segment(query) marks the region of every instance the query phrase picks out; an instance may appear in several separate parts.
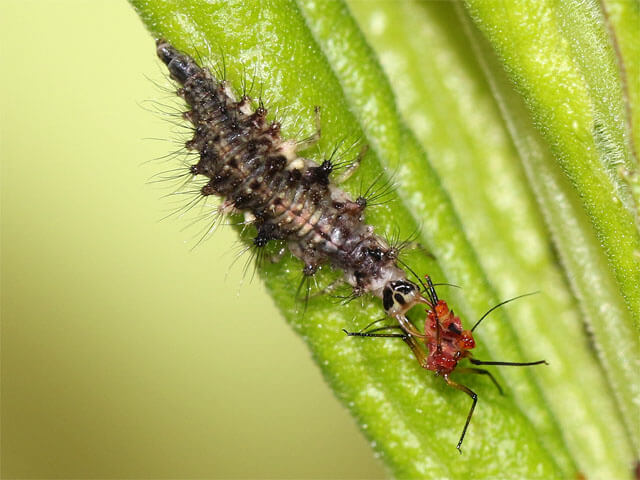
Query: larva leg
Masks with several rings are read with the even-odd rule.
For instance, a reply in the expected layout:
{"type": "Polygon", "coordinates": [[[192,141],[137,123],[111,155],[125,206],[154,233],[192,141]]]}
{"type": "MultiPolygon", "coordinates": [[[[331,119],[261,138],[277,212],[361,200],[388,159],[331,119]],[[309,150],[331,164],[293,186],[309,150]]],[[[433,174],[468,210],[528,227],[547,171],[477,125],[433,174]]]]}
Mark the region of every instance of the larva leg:
{"type": "Polygon", "coordinates": [[[283,258],[287,251],[286,247],[283,245],[277,252],[270,256],[270,259],[271,263],[276,263],[280,262],[283,258]]]}
{"type": "Polygon", "coordinates": [[[345,284],[346,282],[343,278],[339,278],[317,292],[312,295],[311,298],[313,298],[327,294],[331,294],[333,292],[341,286],[345,284]]]}
{"type": "Polygon", "coordinates": [[[336,184],[340,184],[346,181],[356,172],[359,167],[364,156],[368,150],[369,147],[366,145],[361,148],[361,149],[356,159],[338,176],[335,179],[336,184]]]}
{"type": "Polygon", "coordinates": [[[320,140],[321,136],[321,128],[320,107],[316,106],[314,109],[315,115],[315,123],[316,131],[309,137],[297,142],[295,149],[297,151],[303,151],[312,147],[320,140]]]}

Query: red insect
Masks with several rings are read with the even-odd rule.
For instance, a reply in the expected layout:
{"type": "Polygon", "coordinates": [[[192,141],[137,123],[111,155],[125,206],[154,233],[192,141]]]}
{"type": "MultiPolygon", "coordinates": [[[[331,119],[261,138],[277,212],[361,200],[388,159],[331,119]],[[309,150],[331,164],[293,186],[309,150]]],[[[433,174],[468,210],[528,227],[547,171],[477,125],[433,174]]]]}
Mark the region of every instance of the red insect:
{"type": "Polygon", "coordinates": [[[455,371],[461,373],[469,373],[487,375],[502,395],[502,390],[495,378],[488,370],[473,367],[457,367],[458,362],[466,358],[474,365],[528,366],[548,363],[544,360],[532,362],[517,362],[483,361],[473,358],[471,351],[475,346],[473,332],[486,316],[494,310],[514,300],[531,294],[521,295],[497,304],[485,313],[470,330],[463,330],[462,323],[459,317],[454,314],[445,301],[438,298],[433,284],[429,276],[425,276],[427,285],[423,285],[425,289],[428,302],[427,316],[425,320],[424,334],[412,329],[409,333],[399,325],[388,326],[367,330],[372,324],[360,332],[350,332],[343,330],[350,336],[398,338],[403,339],[411,349],[420,364],[424,368],[435,372],[437,376],[442,376],[448,385],[465,393],[472,398],[472,405],[468,413],[464,427],[456,448],[461,452],[461,447],[478,399],[477,394],[467,387],[452,380],[449,375],[455,371]],[[403,333],[376,333],[384,330],[401,329],[403,333]],[[417,339],[423,340],[427,350],[421,347],[417,339]]]}

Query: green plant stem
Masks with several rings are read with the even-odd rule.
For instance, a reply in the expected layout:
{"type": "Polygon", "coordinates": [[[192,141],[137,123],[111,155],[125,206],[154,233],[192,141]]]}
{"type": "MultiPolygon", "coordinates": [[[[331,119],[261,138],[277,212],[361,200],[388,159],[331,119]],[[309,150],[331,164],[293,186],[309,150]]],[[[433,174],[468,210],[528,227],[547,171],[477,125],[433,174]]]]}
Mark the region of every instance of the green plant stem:
{"type": "Polygon", "coordinates": [[[509,298],[526,291],[539,290],[542,295],[509,307],[513,324],[526,358],[546,358],[551,364],[537,375],[546,399],[561,426],[568,446],[582,471],[599,478],[624,478],[633,459],[627,435],[603,371],[594,355],[588,338],[581,325],[582,317],[547,242],[548,234],[510,138],[481,67],[470,53],[481,39],[451,34],[465,31],[454,4],[446,2],[404,2],[400,6],[385,1],[365,2],[354,0],[349,5],[371,44],[378,53],[395,89],[402,113],[421,141],[451,196],[467,233],[490,280],[500,291],[501,298],[509,298]],[[532,339],[531,330],[544,334],[532,339]],[[587,424],[592,434],[584,435],[587,424]]]}
{"type": "MultiPolygon", "coordinates": [[[[494,92],[500,100],[504,115],[545,215],[571,284],[580,303],[585,319],[593,335],[604,368],[614,391],[636,454],[640,451],[640,380],[637,373],[640,369],[640,343],[635,319],[640,312],[629,300],[639,293],[637,269],[638,256],[634,254],[634,234],[626,234],[605,240],[599,227],[601,220],[612,225],[617,222],[635,230],[631,216],[624,220],[617,217],[615,212],[597,221],[584,195],[590,181],[603,184],[608,175],[603,171],[591,173],[598,178],[587,178],[585,184],[579,184],[565,168],[565,163],[579,170],[585,162],[580,152],[563,162],[552,142],[575,143],[576,139],[566,132],[554,132],[554,123],[540,128],[541,112],[550,108],[552,103],[533,108],[531,102],[525,104],[511,92],[506,80],[498,79],[499,61],[505,62],[513,83],[515,67],[498,54],[498,59],[484,68],[493,79],[494,92]],[[609,255],[615,250],[619,256],[627,256],[623,281],[609,255]],[[533,119],[533,126],[529,126],[529,112],[533,119]]],[[[555,87],[547,85],[553,72],[561,64],[574,65],[572,57],[586,39],[573,37],[571,42],[563,41],[565,35],[580,30],[596,29],[589,21],[581,26],[568,22],[558,32],[556,21],[549,21],[544,24],[557,39],[557,45],[551,42],[551,50],[544,53],[550,57],[547,74],[536,73],[546,80],[535,86],[528,87],[532,92],[525,94],[534,97],[539,89],[546,98],[551,96],[545,89],[555,87]],[[578,44],[571,50],[564,49],[567,43],[578,44]]],[[[578,71],[556,76],[576,80],[584,90],[575,87],[579,94],[576,101],[597,103],[588,89],[604,88],[601,84],[585,86],[591,76],[582,77],[577,73],[588,67],[581,63],[578,71]]],[[[623,117],[622,95],[619,89],[619,79],[616,72],[602,72],[613,86],[608,96],[621,122],[623,117]]],[[[591,110],[585,110],[582,118],[572,114],[572,121],[584,126],[593,120],[591,110]]],[[[479,55],[486,60],[495,46],[487,36],[487,45],[479,55]]],[[[609,195],[604,195],[599,208],[605,208],[615,196],[611,191],[609,195]]],[[[598,25],[598,33],[588,37],[590,42],[603,41],[598,25]]],[[[624,139],[619,137],[618,151],[625,150],[624,139]]],[[[473,45],[482,45],[484,40],[477,34],[473,45]]],[[[589,142],[598,143],[600,134],[595,132],[589,142]]],[[[588,59],[594,55],[590,48],[583,53],[588,59]]],[[[621,123],[617,128],[618,133],[626,131],[621,123]]],[[[564,10],[557,14],[562,18],[569,13],[564,10]]],[[[541,4],[541,12],[550,7],[541,4]]],[[[526,70],[520,76],[533,74],[526,70]]],[[[530,78],[526,83],[533,85],[534,81],[530,78]]],[[[527,35],[521,41],[526,42],[527,35]]],[[[592,58],[594,64],[599,62],[592,58]]]]}
{"type": "Polygon", "coordinates": [[[597,2],[587,2],[542,0],[532,9],[530,2],[522,0],[511,2],[508,8],[488,0],[470,0],[465,2],[474,21],[500,59],[517,90],[523,98],[536,126],[549,146],[551,153],[575,189],[592,224],[625,301],[636,331],[640,331],[640,256],[640,237],[635,219],[632,194],[620,175],[620,167],[632,169],[634,164],[629,145],[624,136],[626,132],[624,98],[615,56],[597,2]]]}

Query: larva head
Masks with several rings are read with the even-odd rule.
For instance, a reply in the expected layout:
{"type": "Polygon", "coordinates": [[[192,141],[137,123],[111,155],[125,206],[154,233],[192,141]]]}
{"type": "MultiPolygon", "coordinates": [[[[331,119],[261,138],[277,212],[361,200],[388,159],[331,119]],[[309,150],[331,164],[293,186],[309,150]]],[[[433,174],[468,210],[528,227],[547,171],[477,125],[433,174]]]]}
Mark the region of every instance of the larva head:
{"type": "Polygon", "coordinates": [[[387,314],[392,317],[397,317],[406,313],[418,303],[427,303],[421,294],[419,287],[413,283],[407,280],[395,280],[387,283],[383,290],[383,305],[387,314]]]}

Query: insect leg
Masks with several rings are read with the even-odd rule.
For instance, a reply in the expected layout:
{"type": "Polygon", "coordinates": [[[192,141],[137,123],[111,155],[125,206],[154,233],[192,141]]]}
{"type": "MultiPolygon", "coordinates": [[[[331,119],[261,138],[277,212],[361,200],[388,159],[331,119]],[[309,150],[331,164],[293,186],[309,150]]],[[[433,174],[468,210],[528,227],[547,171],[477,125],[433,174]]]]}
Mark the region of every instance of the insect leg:
{"type": "Polygon", "coordinates": [[[405,338],[408,334],[384,334],[374,333],[381,331],[395,329],[402,329],[398,326],[391,326],[379,327],[368,331],[360,332],[350,332],[343,328],[343,332],[349,336],[367,337],[390,338],[405,338]]]}
{"type": "Polygon", "coordinates": [[[425,335],[418,330],[416,328],[409,320],[406,316],[399,314],[394,316],[400,325],[401,328],[408,334],[414,337],[421,338],[426,338],[425,335]]]}
{"type": "Polygon", "coordinates": [[[427,353],[423,350],[413,336],[406,335],[402,338],[405,342],[411,349],[418,362],[422,368],[428,369],[428,357],[427,353]]]}
{"type": "Polygon", "coordinates": [[[343,328],[343,331],[349,336],[372,337],[395,338],[401,338],[411,349],[417,360],[421,366],[426,369],[428,368],[428,356],[424,350],[419,345],[413,336],[407,333],[397,334],[385,334],[373,333],[379,331],[396,329],[405,331],[401,326],[395,325],[391,326],[381,327],[364,332],[349,332],[343,328]]]}
{"type": "Polygon", "coordinates": [[[450,379],[448,374],[446,374],[443,376],[448,385],[461,391],[465,393],[471,397],[473,401],[472,405],[469,411],[462,433],[456,448],[462,455],[461,447],[468,427],[477,402],[477,394],[467,387],[463,385],[457,383],[450,379]]]}
{"type": "Polygon", "coordinates": [[[504,395],[503,391],[501,387],[493,375],[487,370],[469,367],[463,367],[461,368],[457,368],[455,372],[464,373],[471,373],[476,374],[487,375],[496,387],[501,395],[504,395]]]}
{"type": "Polygon", "coordinates": [[[359,331],[362,332],[369,330],[373,325],[374,325],[377,323],[382,322],[388,319],[386,316],[379,319],[375,320],[371,322],[366,326],[359,331]]]}

